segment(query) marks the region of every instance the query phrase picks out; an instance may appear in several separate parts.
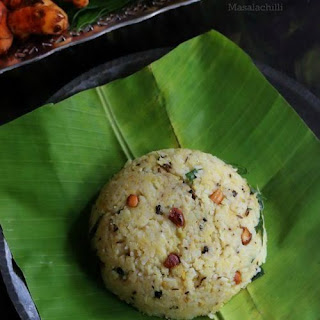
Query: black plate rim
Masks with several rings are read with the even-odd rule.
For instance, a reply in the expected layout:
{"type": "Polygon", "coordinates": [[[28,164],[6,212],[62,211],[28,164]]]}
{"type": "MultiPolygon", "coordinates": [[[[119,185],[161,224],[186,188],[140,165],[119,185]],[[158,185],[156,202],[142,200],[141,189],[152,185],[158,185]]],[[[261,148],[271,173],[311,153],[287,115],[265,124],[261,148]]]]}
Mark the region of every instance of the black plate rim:
{"type": "Polygon", "coordinates": [[[152,62],[159,59],[174,48],[168,47],[164,48],[160,48],[143,51],[135,53],[112,60],[97,66],[80,75],[72,80],[61,88],[48,99],[46,103],[56,103],[84,90],[86,90],[98,86],[95,82],[98,74],[103,75],[107,78],[106,83],[110,82],[117,79],[122,78],[135,72],[135,71],[127,73],[127,68],[134,64],[138,66],[136,69],[138,70],[152,62]],[[81,87],[83,82],[87,84],[85,88],[81,87]],[[139,68],[142,64],[143,66],[139,68]]]}
{"type": "Polygon", "coordinates": [[[22,276],[22,271],[14,266],[13,258],[10,250],[6,240],[4,236],[3,231],[0,224],[0,274],[2,277],[8,293],[10,299],[19,316],[23,320],[41,320],[37,310],[36,306],[31,297],[31,296],[22,276]],[[18,287],[22,288],[24,293],[19,292],[18,287]],[[26,291],[30,294],[25,295],[26,291]]]}
{"type": "MultiPolygon", "coordinates": [[[[320,139],[320,99],[304,86],[285,74],[257,60],[253,60],[254,63],[263,75],[289,103],[315,135],[320,139]],[[304,107],[300,107],[288,99],[279,88],[285,87],[290,94],[300,98],[300,102],[304,107]],[[318,124],[315,119],[319,120],[318,124]]],[[[72,95],[84,90],[101,85],[101,84],[93,83],[99,73],[104,73],[107,79],[106,83],[114,80],[120,77],[112,77],[112,69],[120,64],[129,65],[133,62],[139,64],[140,60],[144,61],[151,62],[161,57],[173,49],[172,47],[167,47],[163,48],[158,48],[132,54],[107,62],[93,68],[77,77],[58,90],[46,103],[56,103],[67,98],[72,95]],[[83,88],[82,84],[84,82],[93,84],[83,88]],[[156,57],[156,59],[152,59],[152,57],[156,57]]],[[[125,72],[120,78],[128,75],[125,72]]]]}
{"type": "Polygon", "coordinates": [[[310,107],[312,107],[317,113],[320,112],[320,99],[304,86],[298,82],[281,72],[276,70],[265,64],[259,61],[254,62],[258,68],[263,74],[267,79],[272,79],[276,83],[280,84],[281,83],[286,83],[289,88],[298,95],[304,100],[309,103],[310,107]]]}

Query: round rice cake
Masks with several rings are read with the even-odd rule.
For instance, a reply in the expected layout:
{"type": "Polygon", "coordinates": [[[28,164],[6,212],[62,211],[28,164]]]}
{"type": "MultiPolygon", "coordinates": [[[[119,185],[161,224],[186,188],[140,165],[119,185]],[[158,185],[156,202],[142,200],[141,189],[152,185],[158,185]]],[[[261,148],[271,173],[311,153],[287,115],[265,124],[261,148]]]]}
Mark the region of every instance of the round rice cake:
{"type": "Polygon", "coordinates": [[[260,269],[266,258],[266,233],[264,229],[261,204],[257,193],[251,189],[245,179],[238,174],[236,169],[211,154],[185,149],[168,149],[149,153],[133,161],[129,161],[121,171],[112,178],[102,190],[92,211],[90,222],[90,227],[93,246],[101,262],[102,277],[107,288],[124,300],[146,314],[178,319],[190,319],[197,316],[204,315],[211,317],[233,296],[248,285],[260,269]]]}

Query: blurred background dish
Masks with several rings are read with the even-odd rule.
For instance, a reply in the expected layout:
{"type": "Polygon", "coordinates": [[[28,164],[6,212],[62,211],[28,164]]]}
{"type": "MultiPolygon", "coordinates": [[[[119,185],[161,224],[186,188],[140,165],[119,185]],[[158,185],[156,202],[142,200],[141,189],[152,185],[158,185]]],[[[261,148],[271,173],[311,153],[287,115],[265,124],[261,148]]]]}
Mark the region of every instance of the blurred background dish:
{"type": "Polygon", "coordinates": [[[168,10],[192,3],[200,0],[158,0],[153,1],[139,0],[73,0],[2,0],[0,4],[1,21],[0,26],[0,74],[12,69],[40,60],[58,51],[93,39],[118,28],[143,21],[168,10]]]}

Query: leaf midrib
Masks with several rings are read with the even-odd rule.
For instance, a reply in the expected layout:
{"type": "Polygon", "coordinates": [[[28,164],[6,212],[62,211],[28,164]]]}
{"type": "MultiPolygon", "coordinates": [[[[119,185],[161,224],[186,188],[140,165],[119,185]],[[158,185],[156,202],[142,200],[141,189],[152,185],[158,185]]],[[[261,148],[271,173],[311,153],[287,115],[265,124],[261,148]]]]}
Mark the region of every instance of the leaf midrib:
{"type": "Polygon", "coordinates": [[[104,111],[114,133],[116,137],[123,152],[128,160],[133,160],[135,157],[123,135],[121,131],[120,127],[117,122],[107,97],[103,90],[99,87],[95,88],[95,89],[97,93],[104,111]]]}

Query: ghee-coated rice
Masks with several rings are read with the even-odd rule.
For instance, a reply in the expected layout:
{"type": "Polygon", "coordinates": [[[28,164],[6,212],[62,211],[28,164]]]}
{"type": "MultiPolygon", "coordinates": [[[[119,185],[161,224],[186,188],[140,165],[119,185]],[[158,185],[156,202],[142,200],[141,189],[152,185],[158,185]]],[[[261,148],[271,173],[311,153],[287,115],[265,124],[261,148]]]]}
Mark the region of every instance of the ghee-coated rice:
{"type": "Polygon", "coordinates": [[[93,246],[101,262],[101,272],[106,287],[122,299],[147,314],[176,319],[189,319],[202,315],[212,316],[225,303],[240,290],[246,287],[260,270],[260,266],[266,259],[266,237],[260,205],[256,194],[249,186],[245,179],[238,174],[236,169],[210,154],[186,149],[168,149],[153,152],[127,163],[123,169],[103,188],[91,214],[90,225],[93,246]]]}

